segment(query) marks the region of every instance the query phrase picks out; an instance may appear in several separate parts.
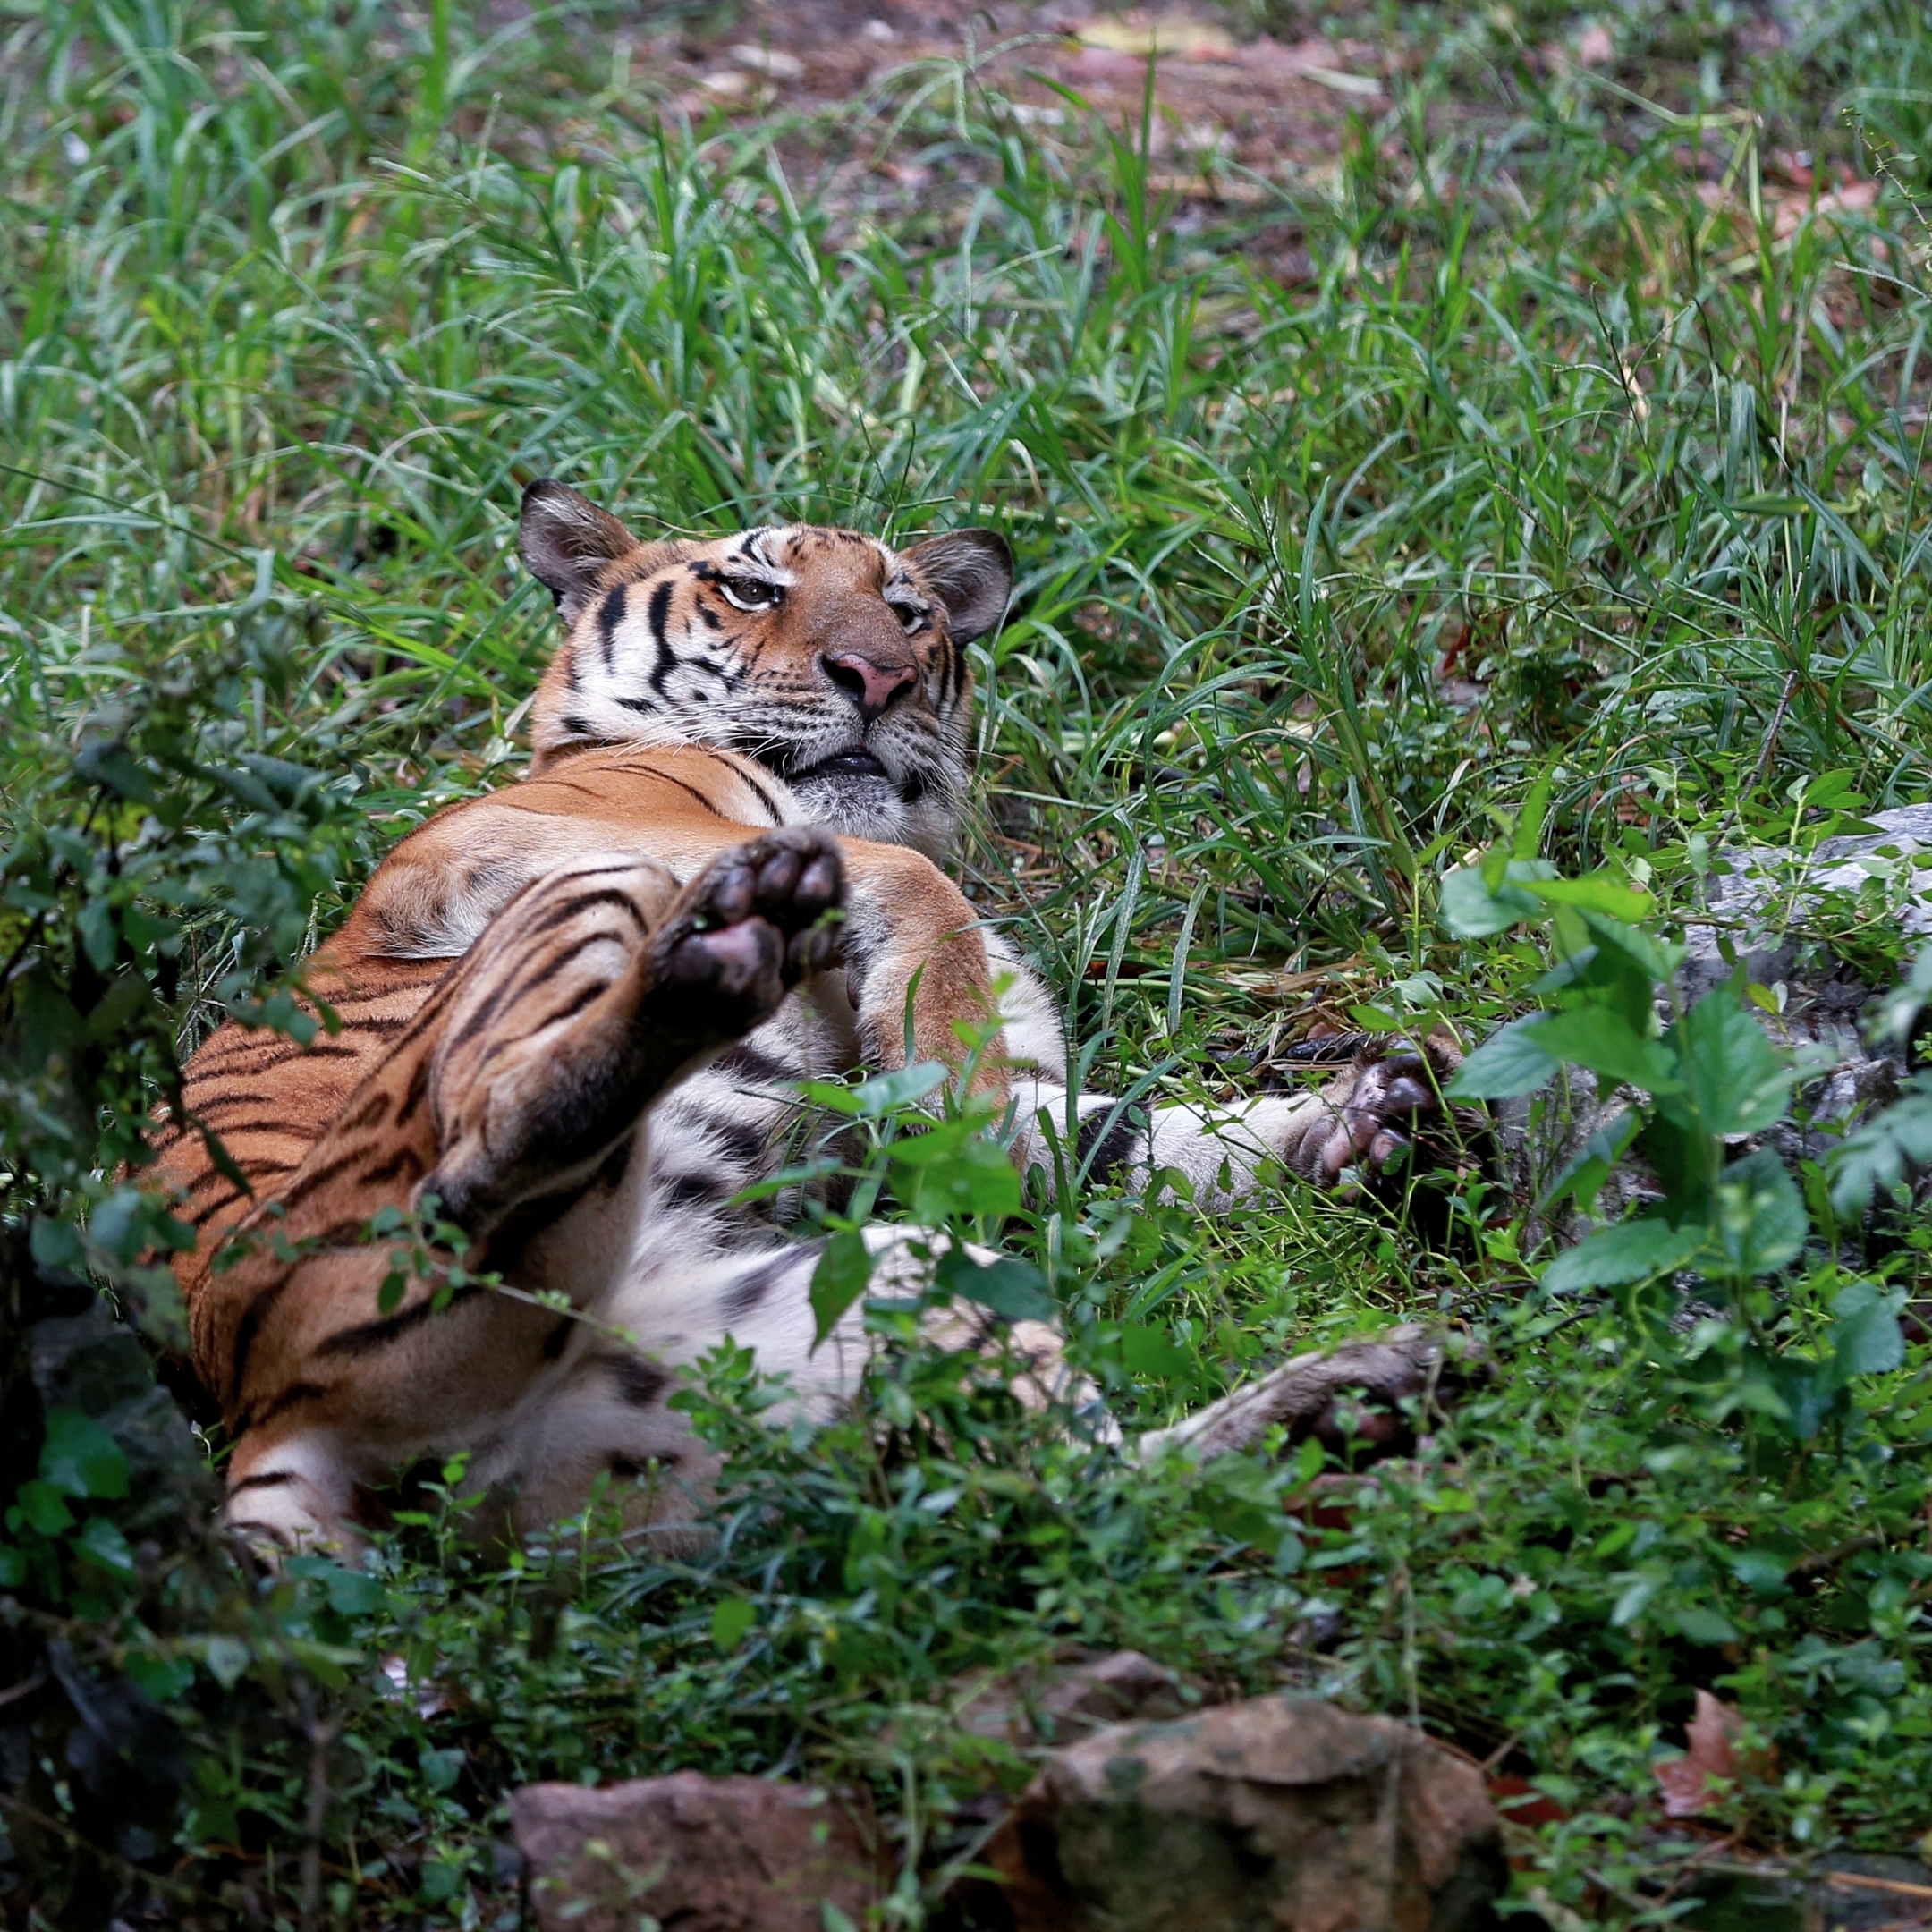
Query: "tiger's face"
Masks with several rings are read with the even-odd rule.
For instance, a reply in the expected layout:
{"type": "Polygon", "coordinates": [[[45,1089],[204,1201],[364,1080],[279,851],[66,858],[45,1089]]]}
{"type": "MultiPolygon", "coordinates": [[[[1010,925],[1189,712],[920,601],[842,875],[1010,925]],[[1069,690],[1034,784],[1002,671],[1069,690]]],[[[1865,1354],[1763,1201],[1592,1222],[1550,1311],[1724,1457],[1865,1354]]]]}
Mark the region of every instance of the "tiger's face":
{"type": "Polygon", "coordinates": [[[640,542],[614,519],[560,483],[544,479],[525,490],[519,546],[525,563],[555,595],[568,636],[542,682],[533,712],[534,773],[578,748],[615,744],[697,744],[748,754],[784,780],[814,820],[852,836],[909,845],[940,859],[955,836],[968,787],[971,681],[964,647],[999,624],[1011,590],[1012,563],[1004,539],[985,529],[945,532],[899,551],[860,532],[801,525],[757,529],[708,541],[640,542]]]}

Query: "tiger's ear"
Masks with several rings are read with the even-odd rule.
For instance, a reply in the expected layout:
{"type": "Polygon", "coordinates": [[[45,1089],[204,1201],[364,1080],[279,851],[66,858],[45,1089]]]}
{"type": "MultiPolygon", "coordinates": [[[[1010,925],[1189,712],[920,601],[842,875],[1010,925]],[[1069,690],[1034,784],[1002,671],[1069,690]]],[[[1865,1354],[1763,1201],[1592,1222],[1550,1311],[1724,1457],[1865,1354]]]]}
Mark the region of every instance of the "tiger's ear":
{"type": "Polygon", "coordinates": [[[996,629],[1004,618],[1012,589],[1013,565],[1010,546],[997,531],[984,528],[967,528],[937,534],[909,547],[903,553],[945,608],[952,637],[962,646],[996,629]]]}
{"type": "Polygon", "coordinates": [[[551,590],[564,624],[573,624],[609,564],[642,547],[617,519],[556,479],[543,479],[530,483],[523,492],[519,530],[519,551],[529,570],[551,590]]]}

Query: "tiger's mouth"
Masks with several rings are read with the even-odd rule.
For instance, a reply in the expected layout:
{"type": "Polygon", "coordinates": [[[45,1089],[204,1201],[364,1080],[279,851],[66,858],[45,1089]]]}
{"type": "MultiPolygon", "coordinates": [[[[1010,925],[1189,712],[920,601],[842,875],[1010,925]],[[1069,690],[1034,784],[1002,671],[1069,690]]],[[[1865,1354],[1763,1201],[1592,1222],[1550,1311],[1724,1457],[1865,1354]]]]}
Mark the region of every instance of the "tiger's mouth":
{"type": "Polygon", "coordinates": [[[838,777],[869,777],[889,781],[891,775],[879,759],[864,748],[852,748],[820,759],[809,766],[791,767],[783,774],[789,783],[795,784],[818,779],[838,777]]]}

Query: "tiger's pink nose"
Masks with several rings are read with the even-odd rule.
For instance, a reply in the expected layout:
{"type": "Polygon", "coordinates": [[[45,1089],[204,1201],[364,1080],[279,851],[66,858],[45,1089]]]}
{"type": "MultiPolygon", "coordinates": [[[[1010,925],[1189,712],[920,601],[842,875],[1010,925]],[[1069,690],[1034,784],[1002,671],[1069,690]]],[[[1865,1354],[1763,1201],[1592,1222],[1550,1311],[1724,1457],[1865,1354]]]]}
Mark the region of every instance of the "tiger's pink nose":
{"type": "Polygon", "coordinates": [[[853,699],[867,724],[883,713],[900,692],[917,682],[918,673],[911,665],[881,665],[857,651],[826,652],[821,661],[829,677],[853,699]]]}

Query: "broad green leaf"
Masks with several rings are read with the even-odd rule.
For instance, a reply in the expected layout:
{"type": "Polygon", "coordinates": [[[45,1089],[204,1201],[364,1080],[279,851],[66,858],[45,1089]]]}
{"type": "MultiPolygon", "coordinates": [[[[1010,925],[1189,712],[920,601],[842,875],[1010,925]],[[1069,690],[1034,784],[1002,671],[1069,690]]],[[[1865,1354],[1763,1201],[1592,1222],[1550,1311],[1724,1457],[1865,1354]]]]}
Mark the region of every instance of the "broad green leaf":
{"type": "Polygon", "coordinates": [[[1892,1372],[1904,1364],[1906,1344],[1896,1317],[1905,1300],[1903,1291],[1887,1291],[1868,1282],[1856,1282],[1843,1290],[1833,1301],[1834,1321],[1827,1335],[1835,1374],[1841,1385],[1858,1376],[1892,1372]]]}
{"type": "Polygon", "coordinates": [[[1674,1061],[1658,1042],[1640,1036],[1622,1014],[1605,1005],[1584,1005],[1550,1014],[1535,1029],[1534,1042],[1542,1052],[1581,1066],[1615,1082],[1632,1084],[1654,1094],[1673,1092],[1680,1084],[1674,1061]]]}
{"type": "Polygon", "coordinates": [[[1656,988],[1650,973],[1625,950],[1612,945],[1591,943],[1564,960],[1538,980],[1532,991],[1552,1011],[1565,1011],[1582,1005],[1602,1005],[1618,1013],[1640,1038],[1653,1039],[1657,1033],[1656,988]]]}
{"type": "Polygon", "coordinates": [[[1061,1311],[1047,1289],[1044,1275],[1029,1263],[1004,1256],[985,1265],[977,1263],[962,1247],[954,1246],[940,1258],[936,1273],[936,1284],[944,1293],[966,1299],[985,1307],[1006,1319],[1056,1320],[1061,1311]]]}
{"type": "Polygon", "coordinates": [[[72,1540],[74,1548],[87,1559],[123,1575],[132,1575],[136,1567],[133,1553],[121,1530],[109,1518],[96,1516],[89,1519],[80,1530],[72,1540]]]}
{"type": "Polygon", "coordinates": [[[1633,889],[1603,870],[1575,879],[1556,878],[1524,883],[1522,889],[1548,903],[1560,904],[1602,914],[1609,919],[1628,924],[1649,916],[1655,903],[1651,894],[1633,889]]]}
{"type": "Polygon", "coordinates": [[[1732,988],[1724,985],[1703,997],[1665,1038],[1680,1059],[1685,1089],[1684,1100],[1666,1109],[1707,1135],[1761,1132],[1783,1116],[1793,1079],[1788,1061],[1772,1044],[1760,1024],[1745,1011],[1732,988]]]}
{"type": "Polygon", "coordinates": [[[1005,1149],[974,1121],[945,1121],[928,1132],[902,1138],[894,1144],[893,1186],[919,1218],[935,1223],[958,1217],[1003,1219],[1019,1211],[1022,1199],[1020,1179],[1005,1149]]]}
{"type": "Polygon", "coordinates": [[[1720,1613],[1707,1607],[1692,1606],[1677,1610],[1675,1618],[1679,1632],[1690,1642],[1701,1645],[1715,1646],[1733,1643],[1739,1640],[1739,1632],[1733,1624],[1720,1613]]]}
{"type": "Polygon", "coordinates": [[[1713,1253],[1703,1263],[1707,1271],[1746,1279],[1783,1269],[1801,1253],[1809,1230],[1809,1218],[1800,1191],[1774,1150],[1763,1148],[1725,1167],[1718,1180],[1715,1226],[1716,1246],[1725,1258],[1721,1266],[1713,1253]]]}
{"type": "Polygon", "coordinates": [[[1932,1000],[1932,945],[1919,952],[1904,982],[1885,997],[1874,1029],[1875,1036],[1882,1039],[1902,1042],[1910,1034],[1914,1021],[1927,1003],[1932,1000]]]}
{"type": "Polygon", "coordinates": [[[716,1647],[721,1653],[734,1650],[758,1622],[757,1606],[748,1598],[733,1597],[721,1599],[715,1607],[711,1621],[711,1635],[716,1647]]]}
{"type": "Polygon", "coordinates": [[[1538,1031],[1549,1016],[1538,1014],[1510,1023],[1487,1040],[1464,1061],[1444,1091],[1451,1098],[1484,1099],[1512,1097],[1534,1092],[1555,1076],[1562,1063],[1540,1045],[1538,1031]]]}
{"type": "Polygon", "coordinates": [[[1597,1130],[1549,1184],[1537,1204],[1537,1212],[1544,1213],[1567,1195],[1573,1199],[1580,1211],[1589,1214],[1614,1163],[1621,1158],[1641,1123],[1641,1114],[1628,1109],[1597,1130]]]}
{"type": "Polygon", "coordinates": [[[1842,1216],[1862,1214],[1876,1190],[1887,1194],[1902,1182],[1911,1167],[1932,1165],[1932,1074],[1919,1072],[1897,1099],[1858,1127],[1834,1151],[1830,1160],[1832,1207],[1842,1216]]]}
{"type": "Polygon", "coordinates": [[[109,789],[123,797],[140,804],[155,804],[157,795],[148,778],[125,744],[116,741],[96,740],[82,746],[72,760],[76,775],[91,784],[109,789]]]}
{"type": "Polygon", "coordinates": [[[112,1500],[128,1496],[129,1470],[125,1457],[109,1431],[96,1419],[72,1408],[57,1408],[48,1411],[39,1464],[41,1479],[53,1487],[72,1496],[112,1500]]]}
{"type": "Polygon", "coordinates": [[[1654,982],[1666,981],[1674,974],[1684,955],[1684,947],[1659,938],[1644,928],[1606,917],[1589,906],[1572,909],[1599,945],[1621,952],[1654,982]]]}
{"type": "MultiPolygon", "coordinates": [[[[18,1492],[17,1505],[21,1516],[31,1528],[43,1537],[55,1537],[72,1528],[76,1520],[64,1496],[44,1481],[34,1479],[22,1485],[18,1492]]],[[[10,1511],[8,1528],[13,1528],[10,1511]]]]}
{"type": "Polygon", "coordinates": [[[949,1069],[940,1062],[926,1061],[870,1077],[849,1090],[860,1117],[877,1118],[924,1098],[943,1085],[949,1077],[949,1069]]]}
{"type": "Polygon", "coordinates": [[[1537,918],[1541,910],[1538,901],[1519,886],[1521,881],[1554,877],[1555,868],[1546,860],[1508,860],[1501,883],[1492,886],[1486,879],[1484,867],[1459,868],[1444,875],[1440,884],[1442,925],[1454,938],[1485,937],[1504,931],[1525,919],[1537,918]]]}
{"type": "Polygon", "coordinates": [[[251,1661],[249,1647],[237,1638],[225,1634],[210,1637],[206,1641],[202,1652],[203,1664],[225,1690],[232,1690],[251,1661]]]}
{"type": "Polygon", "coordinates": [[[1193,1377],[1194,1361],[1161,1327],[1143,1323],[1128,1323],[1123,1326],[1121,1336],[1122,1359],[1128,1371],[1136,1376],[1161,1379],[1193,1377]]]}
{"type": "Polygon", "coordinates": [[[1542,1284],[1550,1292],[1567,1293],[1588,1288],[1640,1283],[1683,1267],[1702,1250],[1707,1236],[1704,1229],[1693,1226],[1674,1227],[1659,1218],[1632,1219],[1596,1232],[1551,1262],[1543,1271],[1542,1284]]]}
{"type": "Polygon", "coordinates": [[[814,1270],[809,1296],[815,1319],[814,1348],[822,1343],[864,1291],[871,1275],[873,1258],[859,1230],[842,1230],[828,1238],[814,1270]]]}

